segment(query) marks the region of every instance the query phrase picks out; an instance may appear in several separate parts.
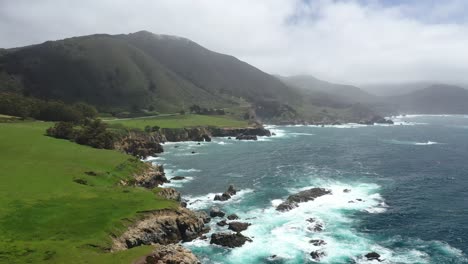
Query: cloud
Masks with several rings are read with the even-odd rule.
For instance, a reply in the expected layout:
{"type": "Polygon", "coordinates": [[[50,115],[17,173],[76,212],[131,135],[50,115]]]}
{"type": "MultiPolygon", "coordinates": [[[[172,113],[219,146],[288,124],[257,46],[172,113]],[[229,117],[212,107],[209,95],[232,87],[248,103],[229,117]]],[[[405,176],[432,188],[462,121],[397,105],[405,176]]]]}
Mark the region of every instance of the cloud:
{"type": "Polygon", "coordinates": [[[454,83],[468,83],[468,25],[466,19],[468,11],[468,2],[462,0],[430,1],[350,0],[255,0],[217,1],[205,0],[99,0],[63,1],[53,0],[29,1],[25,0],[6,0],[0,2],[0,47],[19,46],[79,35],[98,33],[127,33],[145,29],[157,33],[183,36],[191,39],[212,50],[233,55],[267,72],[286,75],[297,74],[311,74],[330,81],[353,83],[394,82],[429,80],[454,83]]]}

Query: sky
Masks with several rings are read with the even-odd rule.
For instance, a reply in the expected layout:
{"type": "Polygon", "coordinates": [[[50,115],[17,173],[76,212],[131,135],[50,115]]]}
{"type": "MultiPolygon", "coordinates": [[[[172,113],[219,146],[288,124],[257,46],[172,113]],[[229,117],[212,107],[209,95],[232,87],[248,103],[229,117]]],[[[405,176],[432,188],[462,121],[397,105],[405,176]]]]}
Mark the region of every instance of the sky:
{"type": "Polygon", "coordinates": [[[158,34],[176,35],[188,38],[211,50],[232,55],[271,74],[289,75],[308,74],[328,81],[355,84],[430,81],[453,83],[468,83],[468,0],[254,0],[79,0],[0,0],[0,47],[7,48],[22,46],[75,36],[99,33],[119,34],[146,30],[158,34]]]}

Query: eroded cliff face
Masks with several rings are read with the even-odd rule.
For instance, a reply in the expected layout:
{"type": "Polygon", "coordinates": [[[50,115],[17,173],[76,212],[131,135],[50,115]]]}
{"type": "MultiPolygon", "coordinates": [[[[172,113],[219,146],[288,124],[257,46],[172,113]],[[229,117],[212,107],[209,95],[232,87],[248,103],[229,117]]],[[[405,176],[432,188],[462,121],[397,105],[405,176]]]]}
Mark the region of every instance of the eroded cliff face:
{"type": "Polygon", "coordinates": [[[163,245],[157,244],[154,250],[149,254],[134,262],[134,264],[197,264],[201,263],[193,253],[180,245],[176,244],[163,245]]]}
{"type": "Polygon", "coordinates": [[[123,250],[143,245],[161,244],[162,245],[174,244],[174,243],[191,241],[201,236],[209,231],[209,227],[205,227],[205,223],[202,216],[185,208],[180,207],[176,209],[168,209],[151,212],[146,213],[144,218],[128,228],[129,229],[120,236],[113,239],[112,251],[116,251],[123,250]]]}

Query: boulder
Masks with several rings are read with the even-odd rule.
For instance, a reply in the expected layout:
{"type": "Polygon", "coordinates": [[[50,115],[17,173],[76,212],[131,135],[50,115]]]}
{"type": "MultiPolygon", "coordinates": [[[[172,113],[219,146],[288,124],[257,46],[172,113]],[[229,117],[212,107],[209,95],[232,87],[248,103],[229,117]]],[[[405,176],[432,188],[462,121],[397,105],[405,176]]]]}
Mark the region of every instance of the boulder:
{"type": "Polygon", "coordinates": [[[349,189],[344,189],[343,191],[344,193],[348,193],[352,191],[349,189]]]}
{"type": "Polygon", "coordinates": [[[231,222],[227,225],[229,225],[228,229],[233,231],[236,232],[241,232],[245,230],[251,225],[250,223],[236,222],[231,222]]]}
{"type": "Polygon", "coordinates": [[[239,233],[214,233],[216,234],[212,234],[210,244],[214,244],[219,245],[225,247],[234,248],[243,246],[246,242],[250,242],[253,241],[249,238],[239,233]]]}
{"type": "Polygon", "coordinates": [[[231,220],[235,220],[240,218],[235,214],[232,214],[226,217],[228,218],[226,219],[231,220]]]}
{"type": "Polygon", "coordinates": [[[288,211],[298,206],[298,204],[303,202],[312,201],[315,199],[324,195],[331,194],[331,191],[326,189],[320,188],[313,188],[308,190],[302,191],[296,194],[289,196],[286,201],[280,204],[276,209],[276,210],[281,211],[288,211]]]}
{"type": "Polygon", "coordinates": [[[225,213],[224,212],[219,209],[221,208],[216,207],[212,207],[210,211],[210,214],[208,214],[212,217],[224,217],[225,215],[225,213]]]}
{"type": "Polygon", "coordinates": [[[187,177],[181,176],[176,176],[174,177],[173,177],[169,180],[177,180],[175,181],[179,180],[183,180],[187,177]]]}

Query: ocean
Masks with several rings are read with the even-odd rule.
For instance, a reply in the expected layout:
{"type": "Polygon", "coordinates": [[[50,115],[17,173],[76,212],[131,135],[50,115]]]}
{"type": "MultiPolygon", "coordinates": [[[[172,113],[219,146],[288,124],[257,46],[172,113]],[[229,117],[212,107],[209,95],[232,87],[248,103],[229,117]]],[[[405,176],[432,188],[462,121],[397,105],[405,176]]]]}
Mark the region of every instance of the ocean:
{"type": "MultiPolygon", "coordinates": [[[[395,125],[364,126],[353,124],[320,127],[312,126],[268,126],[276,136],[261,138],[257,141],[238,141],[226,138],[216,138],[211,142],[202,143],[188,142],[164,144],[165,153],[154,159],[155,163],[164,164],[168,178],[175,176],[186,176],[184,180],[171,182],[165,187],[173,187],[182,192],[185,199],[189,200],[189,208],[197,210],[208,210],[213,206],[218,206],[228,214],[235,213],[245,222],[251,223],[248,229],[241,233],[253,239],[240,248],[229,249],[209,244],[209,240],[197,240],[183,244],[196,254],[203,263],[315,263],[310,254],[314,251],[324,252],[319,263],[373,263],[363,256],[371,251],[381,255],[382,263],[468,263],[468,135],[468,116],[435,116],[414,115],[394,117],[395,125]],[[290,195],[315,186],[332,190],[332,195],[325,195],[287,212],[275,211],[276,206],[290,195]],[[225,191],[231,183],[241,191],[226,202],[213,201],[214,195],[225,191]],[[323,231],[312,231],[310,218],[323,225],[323,231]],[[326,244],[316,246],[309,242],[312,238],[324,240],[326,244]]],[[[215,223],[221,220],[214,218],[210,224],[213,232],[225,232],[227,227],[218,227],[215,223]]]]}

